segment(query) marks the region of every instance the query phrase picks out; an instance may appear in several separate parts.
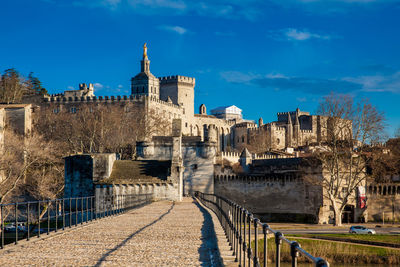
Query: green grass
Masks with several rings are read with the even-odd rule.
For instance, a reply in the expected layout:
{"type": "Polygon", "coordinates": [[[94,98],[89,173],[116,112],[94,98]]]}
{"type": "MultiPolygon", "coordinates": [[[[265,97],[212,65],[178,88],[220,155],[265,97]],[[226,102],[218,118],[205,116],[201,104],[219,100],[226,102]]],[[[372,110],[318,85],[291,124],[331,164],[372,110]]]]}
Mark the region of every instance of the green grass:
{"type": "MultiPolygon", "coordinates": [[[[297,238],[297,240],[301,245],[301,247],[314,256],[323,258],[329,261],[331,265],[335,264],[400,264],[400,250],[387,248],[371,247],[348,243],[349,244],[327,241],[303,239],[297,238]]],[[[288,244],[284,243],[283,242],[281,252],[281,258],[283,262],[288,262],[291,260],[290,255],[290,248],[288,244]]],[[[274,238],[270,238],[268,241],[268,260],[273,261],[275,250],[274,238]]],[[[263,238],[258,243],[259,258],[263,263],[263,238]]],[[[308,262],[305,257],[300,257],[298,262],[308,262]]],[[[252,244],[254,248],[254,241],[252,244]]],[[[291,240],[295,240],[290,238],[289,238],[291,240]]]]}
{"type": "Polygon", "coordinates": [[[356,234],[302,234],[300,235],[289,235],[287,236],[301,237],[320,238],[318,237],[327,238],[331,238],[347,240],[358,240],[374,242],[379,242],[393,244],[400,244],[400,235],[381,235],[383,234],[378,235],[356,234]]]}

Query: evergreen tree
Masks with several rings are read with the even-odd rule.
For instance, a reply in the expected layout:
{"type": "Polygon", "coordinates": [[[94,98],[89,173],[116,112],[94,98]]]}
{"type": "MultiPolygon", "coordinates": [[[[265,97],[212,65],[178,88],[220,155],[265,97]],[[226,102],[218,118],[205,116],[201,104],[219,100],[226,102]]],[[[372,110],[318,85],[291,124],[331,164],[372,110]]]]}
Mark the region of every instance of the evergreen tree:
{"type": "Polygon", "coordinates": [[[36,95],[43,95],[47,94],[47,90],[43,87],[41,82],[38,78],[33,75],[33,72],[31,72],[28,77],[29,89],[30,92],[27,94],[36,95]]]}
{"type": "Polygon", "coordinates": [[[0,102],[6,103],[8,104],[13,103],[20,102],[22,97],[26,92],[26,86],[23,81],[23,79],[20,75],[18,71],[13,68],[12,68],[4,71],[5,72],[1,75],[0,84],[0,102]]]}

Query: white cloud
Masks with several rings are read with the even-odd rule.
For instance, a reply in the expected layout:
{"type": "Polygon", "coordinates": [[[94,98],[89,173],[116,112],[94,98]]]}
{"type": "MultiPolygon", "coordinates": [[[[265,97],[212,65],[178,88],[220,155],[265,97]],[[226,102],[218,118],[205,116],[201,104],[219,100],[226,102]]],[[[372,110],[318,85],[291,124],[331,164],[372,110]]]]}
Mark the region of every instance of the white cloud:
{"type": "Polygon", "coordinates": [[[247,83],[252,81],[255,79],[260,78],[260,75],[251,73],[245,73],[237,71],[226,71],[220,73],[221,77],[228,82],[237,83],[247,83]]]}
{"type": "Polygon", "coordinates": [[[307,98],[305,97],[298,97],[295,99],[299,102],[306,102],[307,100],[307,98]]]}
{"type": "Polygon", "coordinates": [[[179,10],[184,10],[188,7],[187,6],[185,2],[181,0],[128,0],[129,5],[133,7],[134,8],[149,8],[154,9],[163,8],[179,10]]]}
{"type": "Polygon", "coordinates": [[[76,89],[72,86],[68,86],[67,89],[71,90],[75,90],[76,89]]]}
{"type": "Polygon", "coordinates": [[[162,26],[157,27],[161,30],[177,33],[177,34],[182,35],[188,33],[189,31],[185,28],[178,26],[164,25],[160,25],[162,26]]]}
{"type": "Polygon", "coordinates": [[[277,40],[299,41],[304,41],[312,39],[330,40],[333,36],[314,33],[313,33],[305,29],[302,30],[293,28],[285,28],[287,29],[282,29],[269,32],[269,36],[274,39],[277,40]]]}
{"type": "Polygon", "coordinates": [[[123,85],[120,84],[119,86],[118,84],[118,88],[121,89],[123,88],[123,85]]]}
{"type": "Polygon", "coordinates": [[[104,87],[105,86],[100,83],[95,83],[93,84],[95,89],[100,90],[98,89],[103,89],[104,87]]]}
{"type": "Polygon", "coordinates": [[[371,92],[385,92],[400,93],[400,71],[399,71],[389,75],[376,75],[366,76],[350,77],[346,77],[342,79],[345,81],[361,84],[363,89],[361,90],[371,92]]]}
{"type": "MultiPolygon", "coordinates": [[[[113,11],[122,10],[144,15],[157,15],[157,14],[173,16],[180,15],[194,15],[212,17],[221,17],[231,19],[243,18],[248,20],[253,21],[262,15],[262,9],[265,8],[265,2],[261,0],[248,0],[244,1],[230,0],[202,0],[198,1],[188,0],[73,0],[72,5],[80,7],[93,8],[104,8],[113,11]]],[[[46,0],[50,2],[54,0],[46,0]]]]}

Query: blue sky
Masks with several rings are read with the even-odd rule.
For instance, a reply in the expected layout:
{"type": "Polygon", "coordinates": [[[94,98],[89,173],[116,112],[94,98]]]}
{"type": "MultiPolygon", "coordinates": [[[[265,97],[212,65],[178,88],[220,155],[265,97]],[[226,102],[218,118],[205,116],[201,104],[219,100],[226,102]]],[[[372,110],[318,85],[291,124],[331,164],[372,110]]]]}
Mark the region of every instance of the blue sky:
{"type": "Polygon", "coordinates": [[[96,83],[96,95],[129,95],[130,78],[139,72],[143,43],[147,41],[152,73],[157,76],[184,75],[196,78],[195,110],[203,102],[209,110],[217,106],[234,104],[241,108],[246,118],[256,120],[261,116],[267,122],[275,120],[277,112],[299,109],[314,112],[321,98],[332,91],[353,95],[357,100],[366,97],[386,114],[389,136],[400,126],[400,0],[201,0],[197,1],[177,0],[15,0],[3,1],[0,7],[2,29],[0,35],[0,71],[13,67],[26,75],[32,70],[51,94],[78,87],[79,82],[96,83]]]}

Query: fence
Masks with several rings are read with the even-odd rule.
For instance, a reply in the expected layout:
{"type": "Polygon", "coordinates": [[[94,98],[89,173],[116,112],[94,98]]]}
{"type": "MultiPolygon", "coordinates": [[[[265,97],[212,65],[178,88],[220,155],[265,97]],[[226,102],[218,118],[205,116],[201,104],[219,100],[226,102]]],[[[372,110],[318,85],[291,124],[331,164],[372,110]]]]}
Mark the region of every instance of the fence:
{"type": "Polygon", "coordinates": [[[152,198],[152,194],[134,194],[130,195],[110,195],[103,198],[97,198],[94,196],[35,201],[24,202],[5,204],[0,204],[0,248],[3,249],[6,244],[13,243],[17,244],[19,240],[23,239],[30,240],[30,238],[35,236],[40,237],[41,234],[47,234],[68,228],[76,227],[90,221],[97,220],[105,217],[112,216],[122,213],[130,209],[144,205],[150,202],[152,198]]]}
{"type": "Polygon", "coordinates": [[[255,267],[261,266],[258,254],[258,244],[259,238],[258,229],[261,228],[263,237],[263,267],[268,265],[267,259],[268,243],[268,234],[273,234],[275,239],[276,251],[274,257],[276,266],[280,267],[281,257],[281,247],[283,242],[290,246],[291,266],[297,267],[297,260],[300,255],[304,256],[313,262],[315,267],[329,267],[329,263],[324,259],[315,257],[303,249],[298,242],[286,239],[283,234],[270,228],[268,224],[262,223],[251,213],[242,207],[231,201],[225,198],[210,194],[196,192],[196,195],[206,206],[214,211],[218,217],[224,229],[231,247],[232,247],[235,260],[239,265],[244,267],[253,265],[255,267]],[[250,245],[253,239],[254,245],[250,245]]]}

